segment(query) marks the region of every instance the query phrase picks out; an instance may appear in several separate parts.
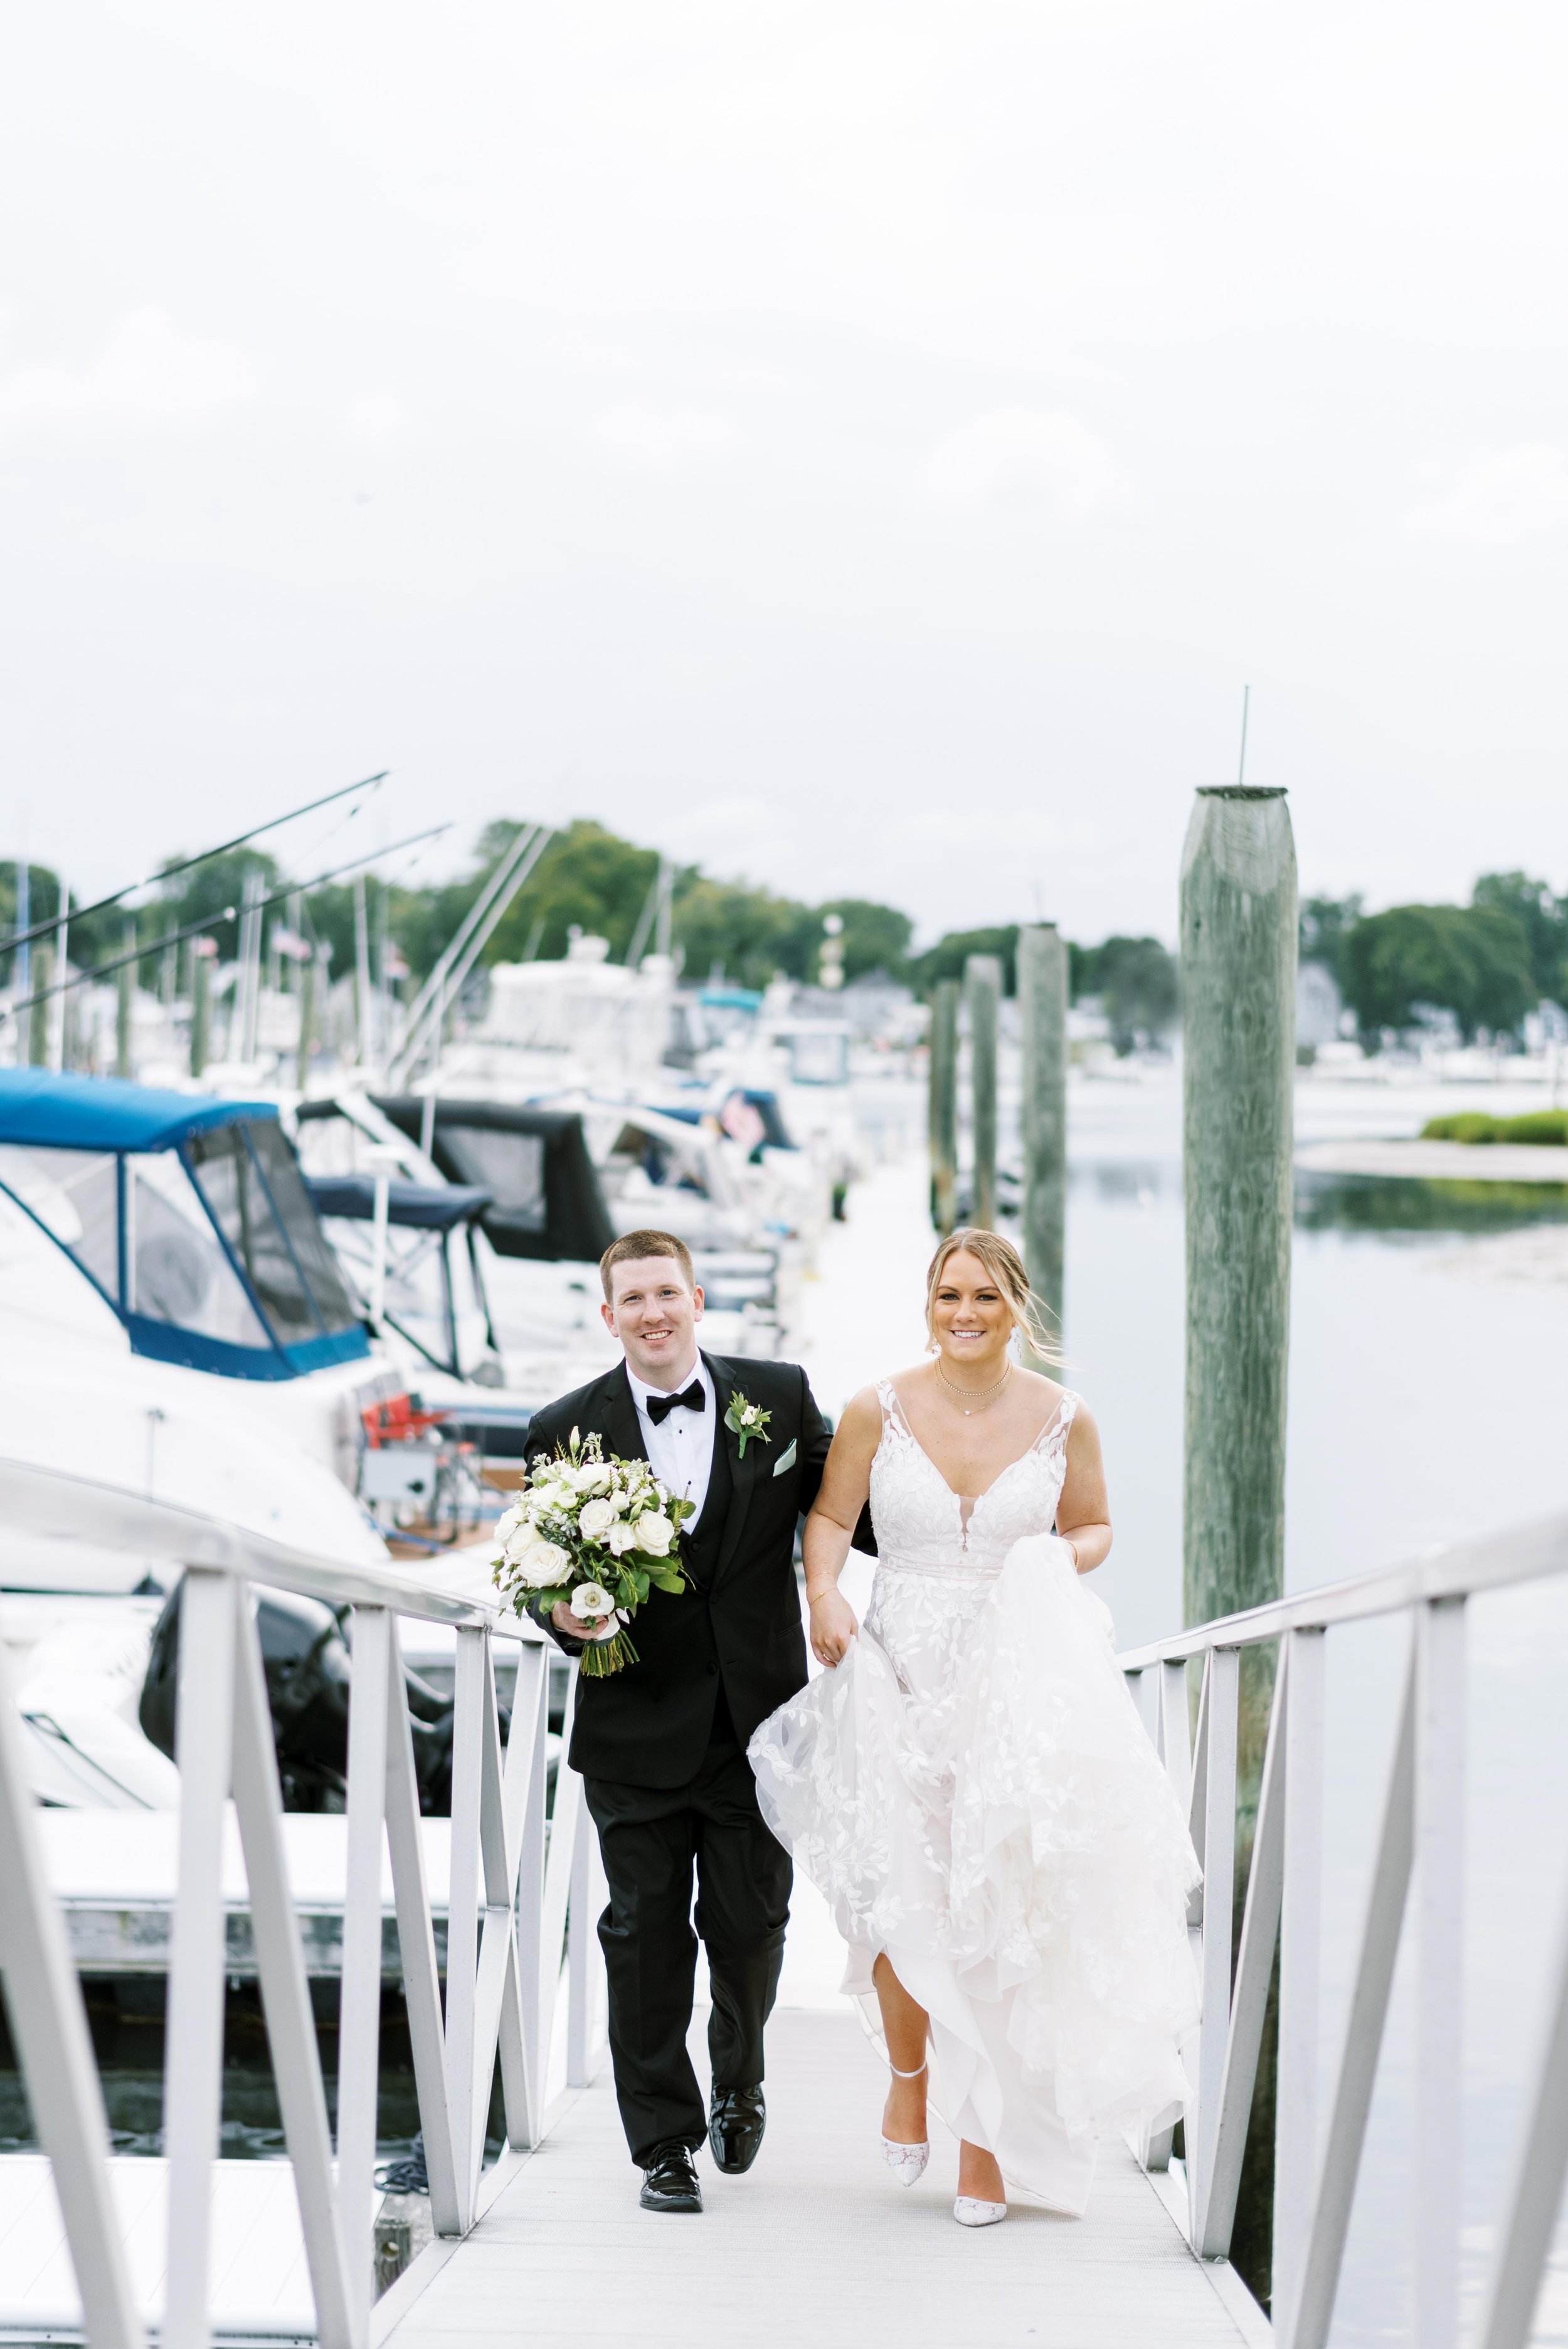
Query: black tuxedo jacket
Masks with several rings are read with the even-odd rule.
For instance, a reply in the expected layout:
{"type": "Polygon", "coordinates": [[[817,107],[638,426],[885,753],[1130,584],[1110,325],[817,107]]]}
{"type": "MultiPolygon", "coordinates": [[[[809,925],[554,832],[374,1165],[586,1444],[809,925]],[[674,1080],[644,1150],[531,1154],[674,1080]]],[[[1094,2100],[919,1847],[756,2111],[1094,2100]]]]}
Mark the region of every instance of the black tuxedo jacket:
{"type": "MultiPolygon", "coordinates": [[[[704,1352],[716,1391],[716,1442],[727,1446],[732,1489],[706,1588],[688,1586],[676,1597],[654,1588],[629,1628],[640,1661],[606,1678],[579,1678],[569,1762],[582,1775],[645,1787],[674,1788],[696,1777],[707,1750],[721,1685],[742,1748],[760,1722],[806,1683],[806,1652],[793,1556],[796,1524],[815,1500],[831,1438],[799,1365],[772,1361],[724,1359],[704,1352]],[[743,1457],[723,1419],[737,1392],[771,1414],[764,1441],[748,1438],[743,1457]]],[[[605,1455],[646,1458],[638,1415],[624,1364],[540,1411],[531,1423],[527,1446],[530,1464],[569,1441],[572,1429],[600,1434],[605,1455]]],[[[581,1653],[581,1646],[544,1622],[567,1653],[581,1653]]]]}

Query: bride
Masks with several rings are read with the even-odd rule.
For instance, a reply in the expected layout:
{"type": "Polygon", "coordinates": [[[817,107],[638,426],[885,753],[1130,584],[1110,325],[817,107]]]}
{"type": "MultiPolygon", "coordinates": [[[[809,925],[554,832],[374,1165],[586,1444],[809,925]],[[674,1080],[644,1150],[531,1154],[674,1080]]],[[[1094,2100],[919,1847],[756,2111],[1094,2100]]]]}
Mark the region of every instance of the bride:
{"type": "Polygon", "coordinates": [[[1060,2212],[1083,2214],[1101,2131],[1162,2123],[1187,2093],[1178,2048],[1198,2013],[1184,1909],[1200,1872],[1185,1823],[1113,1659],[1109,1612],[1078,1581],[1107,1557],[1112,1536],[1097,1428],[1078,1396],[1013,1360],[1014,1334],[1041,1343],[1039,1318],[1017,1250],[993,1231],[965,1229],[943,1241],[928,1272],[927,1322],[934,1358],[861,1392],[844,1412],[803,1538],[812,1647],[825,1671],[760,1725],[748,1746],[764,1817],[829,1900],[849,1951],[845,1981],[890,2063],[882,2149],[897,2178],[911,2186],[927,2166],[927,2095],[961,2142],[955,2219],[971,2227],[1006,2219],[1006,2180],[1060,2212]],[[868,1495],[880,1553],[863,1626],[836,1587],[868,1495]]]}

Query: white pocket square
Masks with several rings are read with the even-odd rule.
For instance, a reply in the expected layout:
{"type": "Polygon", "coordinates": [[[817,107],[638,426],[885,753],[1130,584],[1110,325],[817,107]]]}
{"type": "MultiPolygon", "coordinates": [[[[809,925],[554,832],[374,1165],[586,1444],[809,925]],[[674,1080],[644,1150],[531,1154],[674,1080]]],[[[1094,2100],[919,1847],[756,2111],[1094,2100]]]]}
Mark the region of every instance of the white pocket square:
{"type": "Polygon", "coordinates": [[[783,1474],[796,1464],[797,1455],[797,1440],[792,1439],[789,1444],[775,1464],[771,1475],[776,1477],[783,1474]]]}

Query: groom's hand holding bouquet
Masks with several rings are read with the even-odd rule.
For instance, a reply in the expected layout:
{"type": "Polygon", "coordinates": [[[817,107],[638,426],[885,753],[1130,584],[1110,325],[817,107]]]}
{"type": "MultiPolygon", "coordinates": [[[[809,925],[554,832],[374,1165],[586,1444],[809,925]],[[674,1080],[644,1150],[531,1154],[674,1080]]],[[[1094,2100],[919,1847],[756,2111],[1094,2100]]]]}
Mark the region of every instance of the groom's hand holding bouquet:
{"type": "Polygon", "coordinates": [[[533,1602],[572,1636],[587,1642],[579,1668],[588,1678],[607,1676],[639,1660],[625,1628],[654,1588],[678,1596],[688,1581],[678,1553],[679,1526],[693,1511],[689,1502],[673,1497],[645,1460],[603,1457],[600,1435],[583,1438],[574,1427],[568,1444],[533,1465],[520,1498],[497,1523],[500,1554],[494,1563],[494,1583],[520,1615],[533,1602]]]}

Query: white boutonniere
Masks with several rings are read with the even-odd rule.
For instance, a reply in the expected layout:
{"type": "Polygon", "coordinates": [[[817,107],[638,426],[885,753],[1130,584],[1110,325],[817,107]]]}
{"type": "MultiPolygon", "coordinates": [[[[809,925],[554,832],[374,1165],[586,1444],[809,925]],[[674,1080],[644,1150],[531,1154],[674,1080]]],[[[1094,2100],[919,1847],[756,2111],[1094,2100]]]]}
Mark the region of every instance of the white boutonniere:
{"type": "Polygon", "coordinates": [[[772,1414],[752,1402],[738,1391],[732,1391],[724,1423],[737,1436],[738,1457],[743,1460],[748,1441],[756,1440],[767,1444],[772,1440],[765,1432],[772,1414]]]}

